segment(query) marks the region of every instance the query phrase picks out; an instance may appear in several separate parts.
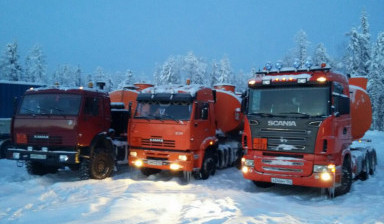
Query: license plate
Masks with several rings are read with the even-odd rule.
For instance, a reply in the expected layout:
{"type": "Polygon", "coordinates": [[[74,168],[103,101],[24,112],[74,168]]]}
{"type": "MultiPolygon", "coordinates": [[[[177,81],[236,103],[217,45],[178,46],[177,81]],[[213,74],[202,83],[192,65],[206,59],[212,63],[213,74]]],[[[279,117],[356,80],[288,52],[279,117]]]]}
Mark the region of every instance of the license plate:
{"type": "Polygon", "coordinates": [[[274,183],[280,184],[291,185],[293,184],[291,179],[274,178],[271,178],[271,182],[274,183]]]}
{"type": "Polygon", "coordinates": [[[147,164],[152,165],[160,166],[163,165],[162,161],[160,160],[147,160],[147,164]]]}
{"type": "Polygon", "coordinates": [[[46,155],[40,154],[30,154],[30,158],[33,159],[46,159],[46,155]]]}

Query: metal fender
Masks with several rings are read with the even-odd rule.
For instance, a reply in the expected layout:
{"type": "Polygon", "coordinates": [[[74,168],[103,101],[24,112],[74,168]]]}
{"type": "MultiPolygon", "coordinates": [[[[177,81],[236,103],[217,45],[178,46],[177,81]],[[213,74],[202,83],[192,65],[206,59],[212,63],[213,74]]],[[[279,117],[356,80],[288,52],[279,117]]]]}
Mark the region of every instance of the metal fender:
{"type": "Polygon", "coordinates": [[[204,152],[205,150],[206,149],[211,146],[217,146],[218,142],[218,139],[214,136],[210,136],[212,137],[208,137],[203,140],[200,146],[200,150],[204,152]]]}
{"type": "Polygon", "coordinates": [[[95,149],[101,147],[99,148],[103,148],[106,152],[110,152],[113,153],[113,144],[111,140],[107,135],[107,133],[103,132],[104,133],[99,133],[99,134],[95,136],[91,142],[90,147],[90,151],[89,155],[93,154],[95,149]]]}

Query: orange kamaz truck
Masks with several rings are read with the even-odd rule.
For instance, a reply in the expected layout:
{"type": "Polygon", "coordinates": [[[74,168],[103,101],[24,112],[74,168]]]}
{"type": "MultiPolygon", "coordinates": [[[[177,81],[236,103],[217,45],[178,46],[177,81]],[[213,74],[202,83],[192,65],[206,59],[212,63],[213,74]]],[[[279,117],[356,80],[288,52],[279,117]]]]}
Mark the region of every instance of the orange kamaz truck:
{"type": "Polygon", "coordinates": [[[283,68],[279,65],[273,70],[269,64],[263,71],[258,72],[255,77],[249,81],[247,90],[243,100],[242,108],[245,113],[244,131],[242,140],[245,154],[242,160],[242,170],[244,178],[251,180],[259,187],[265,187],[278,184],[306,186],[326,189],[331,197],[349,192],[353,179],[358,178],[364,180],[374,173],[377,161],[375,149],[368,147],[360,147],[356,144],[352,145],[353,141],[362,138],[371,125],[371,103],[366,90],[367,78],[351,78],[334,72],[324,64],[318,67],[311,67],[308,63],[306,67],[299,67],[283,68]]]}
{"type": "Polygon", "coordinates": [[[190,181],[192,176],[199,179],[207,179],[210,175],[214,175],[217,168],[222,168],[239,164],[242,156],[241,137],[240,131],[242,130],[241,98],[234,93],[234,87],[229,85],[218,85],[213,89],[196,85],[185,85],[179,86],[172,85],[148,88],[140,92],[137,97],[137,105],[134,115],[129,124],[129,136],[128,140],[130,149],[129,164],[137,167],[146,176],[165,170],[171,170],[179,174],[186,183],[190,181]]]}

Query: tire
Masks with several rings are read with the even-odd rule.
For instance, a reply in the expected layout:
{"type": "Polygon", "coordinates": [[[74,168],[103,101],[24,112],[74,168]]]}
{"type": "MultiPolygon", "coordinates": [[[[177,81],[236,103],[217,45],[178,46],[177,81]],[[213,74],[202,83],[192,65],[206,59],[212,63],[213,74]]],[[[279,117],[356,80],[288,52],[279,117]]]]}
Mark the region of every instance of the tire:
{"type": "Polygon", "coordinates": [[[345,158],[345,159],[342,166],[342,170],[341,185],[335,189],[335,196],[337,196],[345,194],[349,192],[352,184],[352,170],[350,160],[349,158],[345,158]]]}
{"type": "Polygon", "coordinates": [[[274,183],[267,182],[253,181],[252,181],[255,185],[256,186],[260,188],[268,188],[274,186],[274,183]]]}
{"type": "Polygon", "coordinates": [[[79,176],[81,180],[87,180],[91,178],[90,173],[90,165],[89,165],[90,163],[88,159],[83,159],[80,164],[79,174],[80,174],[79,176]]]}
{"type": "Polygon", "coordinates": [[[364,159],[363,164],[363,169],[360,175],[359,176],[360,180],[364,181],[368,179],[369,178],[370,166],[370,156],[371,155],[367,154],[364,159]]]}
{"type": "Polygon", "coordinates": [[[89,161],[89,173],[91,178],[96,179],[104,179],[111,176],[112,173],[114,168],[114,162],[113,157],[109,153],[103,152],[97,149],[89,161]]]}
{"type": "Polygon", "coordinates": [[[204,180],[208,179],[210,175],[215,175],[216,169],[216,161],[214,155],[213,157],[213,153],[206,153],[205,157],[204,158],[202,166],[200,172],[200,178],[204,180]]]}
{"type": "Polygon", "coordinates": [[[2,143],[0,146],[0,159],[5,158],[6,158],[7,150],[11,145],[11,142],[8,140],[7,140],[3,142],[2,143]]]}
{"type": "Polygon", "coordinates": [[[370,160],[370,166],[369,173],[370,175],[374,175],[374,174],[376,170],[377,161],[376,152],[374,151],[370,153],[370,157],[369,162],[370,160]]]}
{"type": "Polygon", "coordinates": [[[45,165],[41,163],[33,161],[26,161],[26,168],[27,172],[31,175],[39,175],[41,176],[50,173],[56,173],[58,169],[58,167],[56,166],[51,166],[45,165]]]}
{"type": "Polygon", "coordinates": [[[143,175],[148,177],[148,176],[159,173],[161,170],[153,168],[149,168],[143,167],[145,168],[141,168],[140,170],[143,175]]]}

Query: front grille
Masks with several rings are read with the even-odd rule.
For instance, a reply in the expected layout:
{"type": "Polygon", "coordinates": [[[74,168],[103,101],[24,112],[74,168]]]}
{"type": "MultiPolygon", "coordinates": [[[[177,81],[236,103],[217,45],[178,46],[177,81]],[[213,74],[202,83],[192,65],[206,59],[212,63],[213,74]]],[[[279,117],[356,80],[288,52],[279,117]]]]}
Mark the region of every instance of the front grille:
{"type": "Polygon", "coordinates": [[[300,173],[304,172],[303,171],[302,169],[295,169],[289,168],[273,167],[262,167],[265,171],[269,171],[282,172],[300,173]]]}
{"type": "Polygon", "coordinates": [[[175,140],[170,140],[162,139],[161,137],[157,136],[151,136],[151,138],[144,139],[141,139],[141,142],[142,146],[153,147],[162,147],[175,148],[175,140]]]}
{"type": "Polygon", "coordinates": [[[268,140],[267,149],[270,151],[276,151],[297,152],[304,152],[308,151],[308,144],[309,136],[306,130],[300,129],[288,129],[266,128],[262,128],[259,133],[262,138],[267,138],[268,140]]]}
{"type": "Polygon", "coordinates": [[[35,136],[33,135],[29,135],[27,136],[28,140],[28,144],[39,144],[48,146],[53,145],[62,145],[63,141],[62,136],[48,136],[48,138],[35,138],[35,136]]]}

